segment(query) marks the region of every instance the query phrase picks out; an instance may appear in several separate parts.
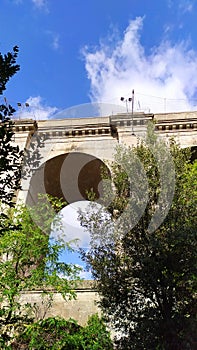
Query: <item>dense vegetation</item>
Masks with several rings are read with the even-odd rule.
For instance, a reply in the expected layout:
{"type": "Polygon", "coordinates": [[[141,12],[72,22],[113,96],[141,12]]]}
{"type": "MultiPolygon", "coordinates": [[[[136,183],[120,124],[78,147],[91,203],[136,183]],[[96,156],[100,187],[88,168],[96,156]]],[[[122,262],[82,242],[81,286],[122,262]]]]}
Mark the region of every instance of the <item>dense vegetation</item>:
{"type": "MultiPolygon", "coordinates": [[[[13,127],[14,125],[11,119],[11,117],[15,111],[13,107],[9,104],[7,102],[6,98],[4,98],[5,103],[0,105],[0,184],[0,197],[1,203],[4,203],[9,206],[13,205],[13,200],[16,194],[16,191],[20,188],[21,170],[21,164],[22,160],[23,152],[19,151],[18,146],[12,144],[14,134],[13,127]]],[[[10,79],[12,77],[18,72],[20,68],[16,61],[18,53],[18,48],[16,45],[13,49],[13,52],[9,52],[3,56],[0,52],[0,97],[6,89],[6,85],[10,79]]]]}
{"type": "Polygon", "coordinates": [[[168,147],[156,138],[150,126],[147,142],[139,142],[136,148],[119,147],[115,156],[115,160],[111,167],[112,171],[113,187],[106,186],[104,204],[108,202],[107,209],[111,214],[111,218],[105,214],[104,208],[96,214],[91,211],[81,215],[82,224],[91,232],[91,247],[88,253],[83,252],[83,258],[91,269],[98,286],[101,297],[101,307],[109,322],[117,334],[116,344],[118,349],[147,350],[157,349],[174,350],[196,349],[197,343],[197,282],[197,234],[196,230],[197,214],[197,163],[190,164],[191,151],[181,149],[172,141],[168,147]],[[109,204],[109,197],[114,199],[109,204]]]}
{"type": "Polygon", "coordinates": [[[78,325],[76,321],[71,319],[67,320],[56,317],[54,318],[50,318],[34,323],[27,327],[23,333],[17,338],[10,349],[17,350],[30,349],[43,350],[47,349],[56,350],[58,349],[63,350],[109,350],[113,349],[109,334],[106,329],[103,320],[96,315],[94,315],[89,318],[87,325],[83,327],[78,325]]]}

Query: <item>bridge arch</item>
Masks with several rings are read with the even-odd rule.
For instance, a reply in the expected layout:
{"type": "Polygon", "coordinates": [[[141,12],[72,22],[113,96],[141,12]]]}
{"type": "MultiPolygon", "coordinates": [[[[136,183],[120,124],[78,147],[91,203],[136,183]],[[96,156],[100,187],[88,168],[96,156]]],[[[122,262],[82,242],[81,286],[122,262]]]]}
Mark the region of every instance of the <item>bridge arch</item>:
{"type": "Polygon", "coordinates": [[[58,198],[61,198],[69,204],[78,201],[88,199],[88,192],[93,191],[95,194],[97,200],[101,199],[103,195],[102,176],[102,172],[105,171],[110,177],[110,171],[108,166],[99,158],[88,153],[76,152],[67,153],[61,154],[49,159],[38,168],[32,176],[29,185],[26,201],[27,204],[31,205],[36,203],[38,198],[38,194],[48,194],[58,198]]]}

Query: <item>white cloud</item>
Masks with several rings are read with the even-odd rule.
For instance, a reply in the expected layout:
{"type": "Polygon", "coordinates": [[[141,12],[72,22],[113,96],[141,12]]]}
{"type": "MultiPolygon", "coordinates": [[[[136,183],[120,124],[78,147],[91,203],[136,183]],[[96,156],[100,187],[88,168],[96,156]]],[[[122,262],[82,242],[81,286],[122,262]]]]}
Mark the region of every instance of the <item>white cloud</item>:
{"type": "Polygon", "coordinates": [[[134,110],[138,109],[146,111],[157,112],[188,110],[192,109],[191,100],[194,99],[197,91],[197,81],[196,77],[197,65],[197,54],[194,50],[190,50],[186,42],[180,42],[174,45],[168,41],[163,41],[156,47],[152,48],[151,54],[147,55],[140,41],[140,32],[143,27],[143,19],[139,17],[130,22],[123,35],[121,40],[115,41],[109,40],[108,44],[101,43],[99,47],[91,51],[88,47],[84,48],[83,53],[85,60],[85,65],[88,77],[91,83],[91,89],[90,96],[92,101],[97,102],[116,103],[120,104],[120,96],[130,97],[132,89],[135,89],[135,101],[134,110]]]}
{"type": "Polygon", "coordinates": [[[15,114],[15,118],[20,119],[28,119],[43,120],[50,119],[54,113],[58,110],[56,107],[51,107],[44,104],[41,97],[37,96],[38,97],[29,97],[24,104],[23,102],[15,114]]]}
{"type": "Polygon", "coordinates": [[[35,6],[35,7],[39,9],[43,9],[48,11],[48,1],[46,0],[32,0],[32,2],[35,6]]]}
{"type": "MultiPolygon", "coordinates": [[[[82,226],[80,220],[79,216],[79,212],[83,213],[83,216],[87,217],[87,214],[90,222],[92,217],[96,215],[106,221],[106,223],[111,222],[111,217],[110,215],[101,204],[95,202],[91,203],[86,200],[80,200],[67,205],[59,211],[58,218],[60,213],[60,221],[57,223],[61,222],[61,228],[60,228],[52,224],[51,237],[52,238],[56,239],[57,237],[62,239],[66,242],[70,242],[70,243],[74,249],[77,248],[89,249],[90,245],[91,233],[91,227],[86,228],[82,226]]],[[[75,187],[75,180],[72,176],[72,184],[68,187],[63,184],[62,190],[64,194],[68,194],[71,190],[72,193],[76,193],[79,191],[75,187]]],[[[69,169],[70,164],[67,158],[64,162],[64,169],[69,169]]],[[[79,167],[81,170],[81,165],[79,167]]],[[[76,178],[78,179],[78,174],[76,178]]]]}
{"type": "Polygon", "coordinates": [[[167,34],[173,30],[174,26],[173,24],[165,24],[163,28],[164,32],[164,34],[167,34]]]}
{"type": "Polygon", "coordinates": [[[192,12],[194,5],[194,0],[179,0],[179,3],[177,7],[177,3],[173,0],[168,0],[167,3],[168,8],[171,9],[174,7],[177,9],[178,8],[180,15],[181,13],[192,12]]]}
{"type": "Polygon", "coordinates": [[[194,4],[194,2],[190,0],[182,0],[179,5],[179,9],[184,13],[188,12],[192,12],[194,4]]]}
{"type": "Polygon", "coordinates": [[[168,0],[167,3],[167,5],[170,9],[173,5],[173,0],[168,0]]]}
{"type": "Polygon", "coordinates": [[[59,42],[60,38],[59,34],[56,33],[50,30],[48,30],[45,32],[48,37],[50,41],[50,47],[54,50],[58,50],[60,48],[60,44],[59,42]]]}
{"type": "Polygon", "coordinates": [[[59,44],[59,35],[57,34],[55,34],[53,38],[52,44],[52,48],[55,50],[59,49],[60,45],[59,44]]]}
{"type": "MultiPolygon", "coordinates": [[[[66,206],[60,211],[61,216],[61,230],[56,230],[56,227],[52,228],[52,230],[51,235],[54,237],[58,236],[65,237],[63,238],[68,242],[74,241],[73,242],[72,246],[77,247],[89,248],[90,238],[90,234],[86,229],[81,226],[79,219],[79,212],[78,214],[79,209],[84,210],[86,211],[89,206],[89,202],[87,201],[80,201],[72,203],[66,206]]],[[[65,192],[65,187],[64,190],[65,192]]]]}
{"type": "MultiPolygon", "coordinates": [[[[48,0],[31,0],[31,1],[36,8],[42,10],[46,10],[44,11],[49,12],[48,7],[48,0]]],[[[19,5],[19,4],[23,4],[24,2],[24,0],[13,0],[14,4],[19,5]]]]}
{"type": "Polygon", "coordinates": [[[79,273],[79,277],[82,279],[87,280],[92,280],[93,278],[90,270],[88,271],[85,270],[83,265],[78,265],[78,267],[82,269],[79,273]]]}

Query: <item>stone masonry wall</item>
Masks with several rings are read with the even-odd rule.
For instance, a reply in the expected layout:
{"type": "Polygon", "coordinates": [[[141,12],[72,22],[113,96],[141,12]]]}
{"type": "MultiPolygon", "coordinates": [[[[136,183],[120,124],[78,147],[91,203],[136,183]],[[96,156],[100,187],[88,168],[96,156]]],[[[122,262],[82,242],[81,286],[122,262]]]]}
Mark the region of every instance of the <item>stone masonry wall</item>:
{"type": "Polygon", "coordinates": [[[98,294],[93,284],[93,281],[87,281],[83,280],[78,286],[76,290],[77,298],[72,300],[64,300],[60,293],[54,292],[53,296],[53,300],[52,304],[50,308],[48,308],[48,303],[49,299],[47,296],[43,299],[41,295],[41,291],[37,290],[31,291],[26,291],[21,293],[21,303],[31,303],[32,305],[36,303],[35,312],[35,318],[37,319],[58,316],[62,317],[66,319],[72,318],[78,321],[79,325],[85,325],[88,319],[92,314],[99,313],[100,311],[98,307],[97,302],[99,298],[98,294]]]}

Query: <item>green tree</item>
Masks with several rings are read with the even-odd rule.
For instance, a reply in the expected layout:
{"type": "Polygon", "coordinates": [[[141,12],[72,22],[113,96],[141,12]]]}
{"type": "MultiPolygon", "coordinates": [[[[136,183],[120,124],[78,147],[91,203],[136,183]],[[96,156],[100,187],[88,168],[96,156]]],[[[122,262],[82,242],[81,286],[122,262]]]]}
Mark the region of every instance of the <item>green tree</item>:
{"type": "MultiPolygon", "coordinates": [[[[5,103],[0,105],[0,184],[0,202],[10,206],[13,205],[13,200],[16,194],[16,191],[20,188],[21,170],[21,165],[23,154],[16,145],[12,144],[14,133],[13,128],[14,124],[11,117],[15,111],[11,105],[7,103],[5,98],[5,103]]],[[[6,85],[13,76],[19,71],[20,67],[16,62],[18,54],[18,48],[16,45],[13,49],[13,52],[9,52],[3,56],[0,52],[0,95],[2,95],[6,89],[6,85]]]]}
{"type": "Polygon", "coordinates": [[[35,317],[35,311],[39,317],[38,306],[22,302],[21,298],[21,292],[28,290],[38,289],[42,292],[43,302],[48,302],[46,306],[50,307],[52,300],[54,291],[60,292],[64,298],[71,298],[75,297],[74,288],[77,280],[79,280],[78,275],[80,269],[74,265],[65,263],[59,261],[59,256],[62,251],[71,250],[69,242],[67,243],[63,237],[58,238],[49,239],[49,235],[52,223],[54,228],[60,233],[61,227],[59,217],[54,222],[54,207],[57,211],[62,207],[62,203],[57,200],[51,200],[53,205],[49,202],[41,200],[35,207],[28,208],[22,205],[11,208],[7,214],[6,231],[0,237],[0,319],[1,348],[6,347],[19,330],[23,328],[24,323],[32,322],[35,317]],[[42,227],[38,226],[39,222],[42,222],[42,227]],[[12,223],[14,222],[14,230],[12,223]]]}
{"type": "MultiPolygon", "coordinates": [[[[190,152],[179,148],[172,140],[168,148],[153,135],[149,135],[147,142],[141,142],[134,148],[119,147],[115,157],[115,162],[111,165],[113,184],[113,201],[106,206],[111,215],[109,219],[101,212],[92,214],[91,210],[87,213],[81,213],[82,224],[91,232],[91,246],[88,253],[83,252],[82,257],[90,267],[97,284],[101,297],[100,305],[110,324],[115,329],[117,336],[116,342],[118,349],[142,349],[147,350],[158,349],[175,350],[196,349],[197,340],[196,335],[197,324],[196,319],[197,304],[196,299],[196,271],[197,265],[196,254],[197,250],[196,217],[197,179],[196,163],[190,165],[190,152]],[[174,189],[172,178],[175,170],[175,184],[174,189]]],[[[105,190],[108,204],[111,193],[108,185],[105,190]]]]}
{"type": "Polygon", "coordinates": [[[78,325],[76,321],[71,319],[67,320],[58,317],[42,320],[27,326],[25,331],[13,342],[11,349],[15,350],[20,349],[30,349],[40,349],[47,350],[45,349],[74,350],[112,350],[113,348],[109,333],[106,329],[106,327],[102,319],[97,316],[99,315],[94,315],[89,318],[87,325],[83,327],[78,325]]]}

